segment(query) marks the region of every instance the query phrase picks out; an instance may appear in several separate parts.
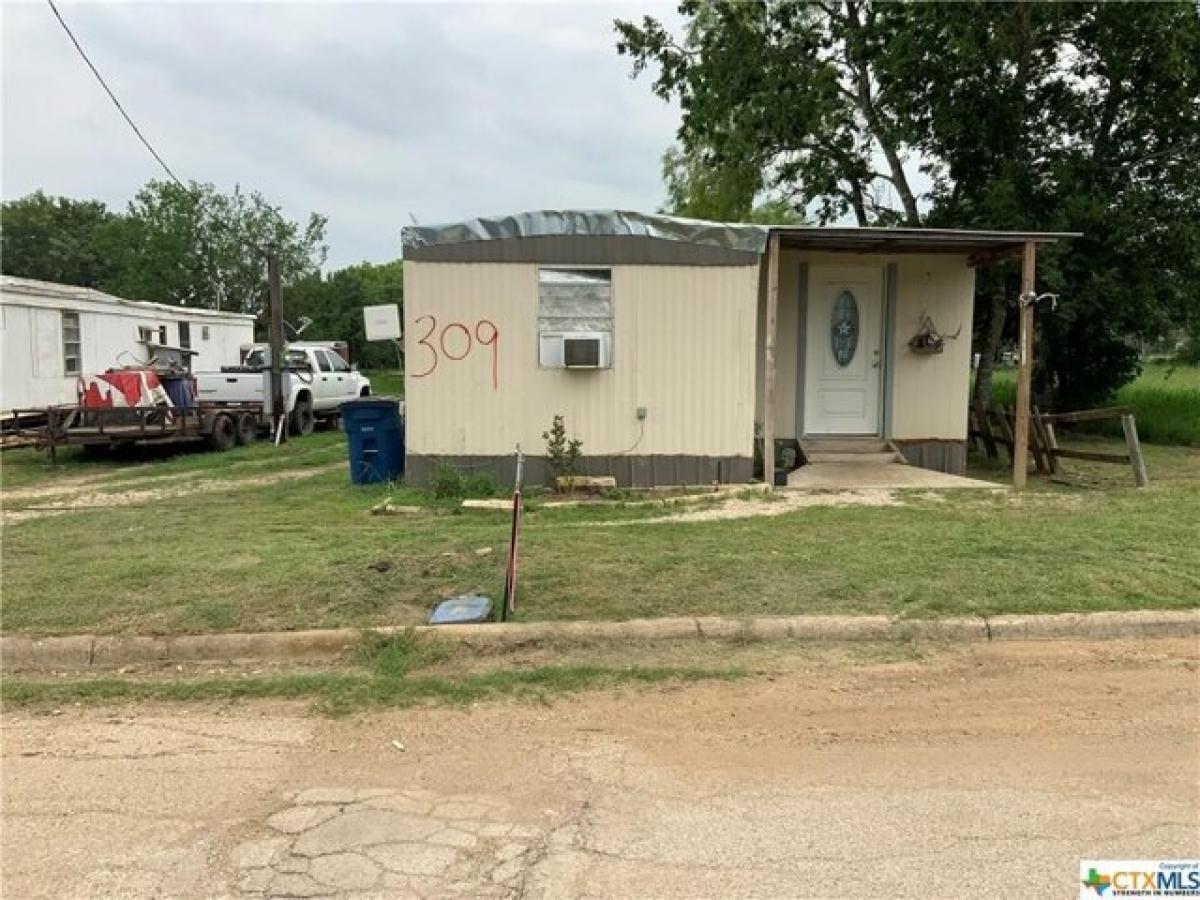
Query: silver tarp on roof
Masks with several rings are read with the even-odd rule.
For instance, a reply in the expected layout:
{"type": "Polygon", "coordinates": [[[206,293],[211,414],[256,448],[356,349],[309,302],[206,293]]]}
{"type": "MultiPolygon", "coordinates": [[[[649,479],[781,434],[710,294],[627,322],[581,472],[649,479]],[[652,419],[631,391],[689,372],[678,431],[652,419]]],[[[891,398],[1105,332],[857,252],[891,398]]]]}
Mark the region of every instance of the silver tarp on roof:
{"type": "Polygon", "coordinates": [[[511,238],[558,236],[638,236],[705,245],[746,252],[764,253],[770,232],[766,226],[747,224],[729,224],[620,210],[540,210],[493,218],[479,218],[459,223],[424,226],[405,226],[402,230],[402,242],[405,247],[424,247],[511,238]]]}

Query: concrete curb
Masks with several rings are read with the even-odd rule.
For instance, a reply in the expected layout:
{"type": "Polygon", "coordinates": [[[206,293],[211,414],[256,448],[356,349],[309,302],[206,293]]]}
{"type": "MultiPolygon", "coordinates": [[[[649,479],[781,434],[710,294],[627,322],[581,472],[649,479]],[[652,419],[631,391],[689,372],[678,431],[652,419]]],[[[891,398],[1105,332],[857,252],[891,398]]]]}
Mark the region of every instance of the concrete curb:
{"type": "MultiPolygon", "coordinates": [[[[546,622],[413,627],[418,634],[432,634],[478,650],[503,650],[551,642],[576,644],[689,639],[734,641],[785,640],[832,642],[927,640],[956,642],[1012,640],[1093,639],[1200,636],[1200,609],[1177,611],[1149,611],[911,620],[882,616],[774,616],[739,619],[718,617],[645,619],[614,622],[546,622]]],[[[194,663],[297,662],[331,661],[344,655],[360,641],[362,632],[356,628],[283,632],[206,634],[168,637],[80,635],[43,638],[0,636],[0,667],[5,671],[104,670],[126,665],[194,663]]],[[[405,627],[385,627],[372,630],[385,634],[407,631],[405,627]]]]}

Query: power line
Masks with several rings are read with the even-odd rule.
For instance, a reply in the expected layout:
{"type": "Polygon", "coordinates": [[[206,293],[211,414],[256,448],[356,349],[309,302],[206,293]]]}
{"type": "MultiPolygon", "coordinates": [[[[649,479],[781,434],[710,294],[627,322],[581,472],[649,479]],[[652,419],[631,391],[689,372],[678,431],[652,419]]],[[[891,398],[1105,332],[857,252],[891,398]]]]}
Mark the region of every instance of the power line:
{"type": "Polygon", "coordinates": [[[183,183],[170,168],[144,135],[126,111],[97,68],[92,62],[63,18],[53,0],[47,0],[48,5],[80,55],[121,114],[142,143],[171,179],[177,184],[187,190],[183,183]]]}
{"type": "MultiPolygon", "coordinates": [[[[48,5],[80,55],[130,127],[142,143],[170,178],[190,196],[197,193],[187,186],[175,174],[151,144],[126,111],[97,68],[90,59],[60,13],[53,0],[47,0],[48,5]]],[[[202,260],[210,269],[209,277],[212,282],[216,297],[216,308],[221,310],[225,296],[225,285],[218,269],[212,261],[211,249],[201,236],[199,241],[202,260]]]]}

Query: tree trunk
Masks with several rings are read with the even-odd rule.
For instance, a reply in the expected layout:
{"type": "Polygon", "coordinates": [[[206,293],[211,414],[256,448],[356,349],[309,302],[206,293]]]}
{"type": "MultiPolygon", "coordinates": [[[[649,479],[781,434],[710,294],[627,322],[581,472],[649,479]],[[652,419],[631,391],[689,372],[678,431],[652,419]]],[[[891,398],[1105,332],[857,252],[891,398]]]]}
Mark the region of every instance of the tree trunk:
{"type": "Polygon", "coordinates": [[[919,227],[921,223],[920,215],[915,198],[910,187],[899,156],[891,142],[877,137],[887,160],[892,174],[889,179],[897,190],[905,211],[905,224],[910,227],[919,227]]]}
{"type": "Polygon", "coordinates": [[[991,405],[992,379],[997,354],[1002,337],[1007,313],[1007,307],[1003,285],[994,289],[989,299],[989,318],[980,340],[979,349],[979,361],[976,373],[972,406],[979,408],[986,409],[991,405]]]}
{"type": "Polygon", "coordinates": [[[850,187],[850,198],[852,207],[854,211],[857,223],[859,227],[868,227],[870,222],[866,207],[862,184],[855,179],[849,179],[850,187]]]}
{"type": "MultiPolygon", "coordinates": [[[[846,51],[854,81],[854,90],[856,101],[871,136],[883,152],[890,172],[888,179],[897,191],[905,212],[905,226],[920,227],[921,219],[916,200],[910,186],[894,140],[876,108],[870,66],[866,58],[860,58],[853,48],[854,40],[848,40],[846,51]]],[[[848,31],[857,35],[863,30],[856,3],[847,3],[844,23],[848,31]]]]}

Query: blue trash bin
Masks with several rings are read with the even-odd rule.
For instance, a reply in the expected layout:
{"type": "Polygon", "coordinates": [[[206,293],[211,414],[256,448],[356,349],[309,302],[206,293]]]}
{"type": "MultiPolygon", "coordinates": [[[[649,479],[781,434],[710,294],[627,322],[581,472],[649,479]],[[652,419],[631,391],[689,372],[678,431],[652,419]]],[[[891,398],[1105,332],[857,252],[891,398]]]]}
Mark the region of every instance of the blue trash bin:
{"type": "Polygon", "coordinates": [[[365,397],[341,404],[340,409],[344,429],[348,438],[350,473],[351,480],[355,485],[399,480],[403,478],[405,461],[404,426],[397,399],[383,397],[365,397]]]}

